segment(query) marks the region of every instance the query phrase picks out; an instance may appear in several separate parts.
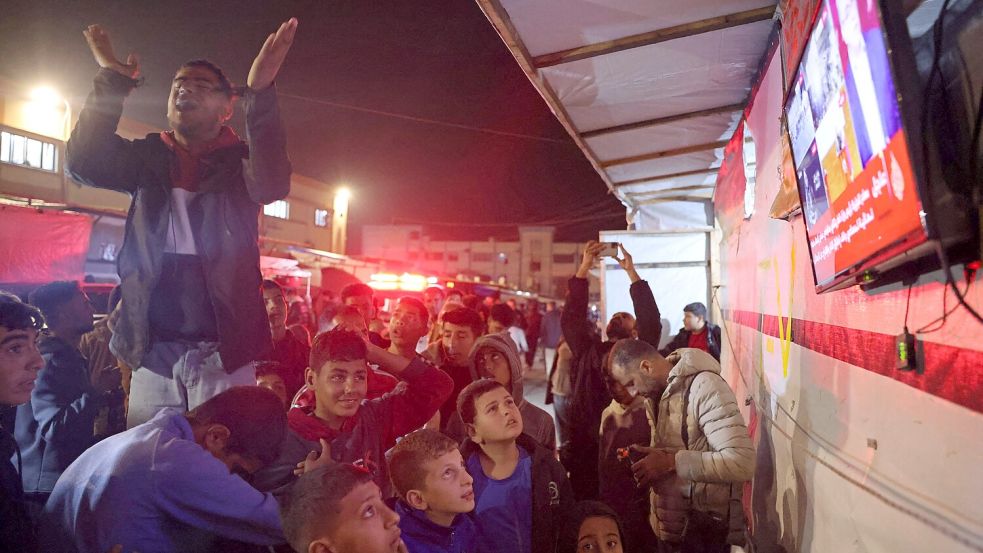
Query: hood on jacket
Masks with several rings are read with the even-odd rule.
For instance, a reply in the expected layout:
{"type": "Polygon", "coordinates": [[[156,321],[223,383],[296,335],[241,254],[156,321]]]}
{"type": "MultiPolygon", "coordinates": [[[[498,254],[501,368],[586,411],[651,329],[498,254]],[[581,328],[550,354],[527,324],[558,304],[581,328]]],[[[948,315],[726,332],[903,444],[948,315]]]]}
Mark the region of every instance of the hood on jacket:
{"type": "Polygon", "coordinates": [[[478,373],[476,361],[478,351],[485,347],[493,349],[504,355],[509,364],[511,373],[511,383],[509,387],[509,392],[516,404],[521,407],[524,402],[524,393],[522,375],[522,364],[516,344],[506,332],[484,335],[476,341],[469,355],[469,364],[472,377],[475,381],[481,377],[478,373]]]}
{"type": "Polygon", "coordinates": [[[702,350],[694,348],[680,348],[665,358],[675,365],[668,374],[666,392],[675,391],[677,382],[682,382],[688,377],[703,372],[713,372],[717,374],[721,373],[720,364],[708,353],[702,350]]]}
{"type": "Polygon", "coordinates": [[[556,553],[576,553],[578,549],[578,540],[580,528],[585,520],[592,517],[603,517],[612,519],[617,525],[623,548],[627,545],[624,541],[625,533],[618,515],[609,506],[599,501],[580,501],[573,506],[564,518],[558,534],[556,553]]]}

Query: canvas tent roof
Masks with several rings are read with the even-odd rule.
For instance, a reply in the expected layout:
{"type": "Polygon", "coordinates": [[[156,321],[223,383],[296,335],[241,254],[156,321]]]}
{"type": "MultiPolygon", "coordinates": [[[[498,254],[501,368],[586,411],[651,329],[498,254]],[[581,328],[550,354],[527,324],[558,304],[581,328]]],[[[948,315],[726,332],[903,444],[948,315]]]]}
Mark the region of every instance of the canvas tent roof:
{"type": "Polygon", "coordinates": [[[525,72],[615,196],[627,207],[637,229],[650,231],[711,226],[709,204],[724,147],[738,125],[776,24],[776,3],[766,0],[477,0],[525,72]]]}

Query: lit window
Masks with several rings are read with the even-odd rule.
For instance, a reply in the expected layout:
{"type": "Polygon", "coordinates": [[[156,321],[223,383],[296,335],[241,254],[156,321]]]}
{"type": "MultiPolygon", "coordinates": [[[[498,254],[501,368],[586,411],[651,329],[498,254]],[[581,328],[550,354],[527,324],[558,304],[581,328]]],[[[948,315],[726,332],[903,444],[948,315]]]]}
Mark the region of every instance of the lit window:
{"type": "Polygon", "coordinates": [[[56,151],[55,144],[26,137],[5,131],[1,131],[0,136],[0,162],[7,163],[54,172],[56,171],[56,151]]]}
{"type": "Polygon", "coordinates": [[[265,215],[282,219],[289,219],[289,203],[284,200],[278,200],[264,206],[264,215],[265,215]]]}
{"type": "Polygon", "coordinates": [[[318,227],[326,227],[330,224],[328,222],[330,215],[329,210],[321,209],[315,209],[315,219],[314,224],[318,227]]]}

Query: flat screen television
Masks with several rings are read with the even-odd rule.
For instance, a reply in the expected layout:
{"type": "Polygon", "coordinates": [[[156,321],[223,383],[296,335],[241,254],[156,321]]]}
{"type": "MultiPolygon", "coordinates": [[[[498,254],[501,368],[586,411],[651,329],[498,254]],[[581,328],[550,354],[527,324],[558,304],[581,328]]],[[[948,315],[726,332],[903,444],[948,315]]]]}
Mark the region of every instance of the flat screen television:
{"type": "Polygon", "coordinates": [[[791,76],[785,102],[785,113],[817,292],[825,292],[872,280],[875,276],[903,262],[931,251],[930,236],[925,217],[919,122],[921,90],[904,21],[886,19],[884,5],[876,0],[821,0],[796,73],[791,76]]]}

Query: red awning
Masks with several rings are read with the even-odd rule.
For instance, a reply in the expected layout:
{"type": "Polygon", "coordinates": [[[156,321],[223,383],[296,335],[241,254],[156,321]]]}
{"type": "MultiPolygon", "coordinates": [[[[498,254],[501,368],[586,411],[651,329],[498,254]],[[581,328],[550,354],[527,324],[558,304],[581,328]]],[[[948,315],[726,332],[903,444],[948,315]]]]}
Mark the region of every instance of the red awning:
{"type": "Polygon", "coordinates": [[[82,280],[92,226],[92,218],[81,214],[57,211],[46,211],[30,208],[11,206],[0,206],[0,283],[43,283],[58,280],[82,280]]]}

